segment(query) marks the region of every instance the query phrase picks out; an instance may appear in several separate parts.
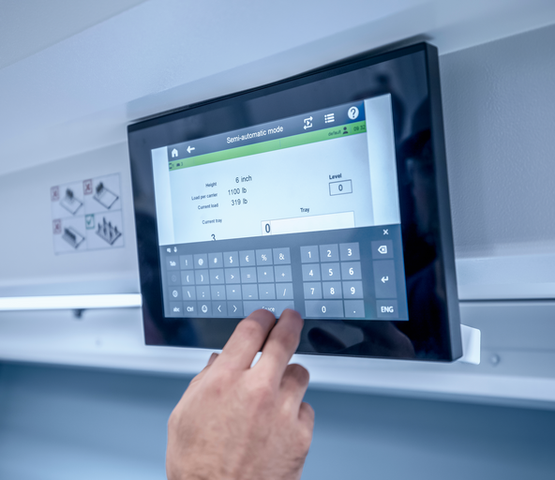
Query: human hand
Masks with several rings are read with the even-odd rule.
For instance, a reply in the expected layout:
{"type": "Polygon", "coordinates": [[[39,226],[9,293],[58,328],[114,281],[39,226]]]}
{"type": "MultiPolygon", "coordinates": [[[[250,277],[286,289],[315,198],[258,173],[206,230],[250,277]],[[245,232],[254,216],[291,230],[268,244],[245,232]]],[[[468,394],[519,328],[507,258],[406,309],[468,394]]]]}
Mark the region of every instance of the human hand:
{"type": "Polygon", "coordinates": [[[299,479],[311,441],[314,422],[314,412],[310,406],[302,401],[309,382],[309,374],[303,366],[288,363],[299,343],[303,322],[298,313],[292,310],[285,310],[276,324],[273,314],[265,310],[257,310],[239,324],[220,355],[213,354],[204,370],[193,379],[169,418],[166,469],[169,480],[201,479],[258,480],[299,479]],[[254,357],[262,347],[262,355],[255,366],[251,368],[254,357]]]}

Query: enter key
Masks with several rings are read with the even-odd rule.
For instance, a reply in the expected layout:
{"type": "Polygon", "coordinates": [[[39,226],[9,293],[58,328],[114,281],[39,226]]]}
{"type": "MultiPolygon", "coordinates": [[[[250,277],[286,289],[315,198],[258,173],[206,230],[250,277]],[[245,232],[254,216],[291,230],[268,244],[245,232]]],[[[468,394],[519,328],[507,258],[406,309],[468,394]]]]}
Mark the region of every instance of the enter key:
{"type": "Polygon", "coordinates": [[[376,298],[397,298],[394,260],[373,261],[374,278],[376,298]]]}

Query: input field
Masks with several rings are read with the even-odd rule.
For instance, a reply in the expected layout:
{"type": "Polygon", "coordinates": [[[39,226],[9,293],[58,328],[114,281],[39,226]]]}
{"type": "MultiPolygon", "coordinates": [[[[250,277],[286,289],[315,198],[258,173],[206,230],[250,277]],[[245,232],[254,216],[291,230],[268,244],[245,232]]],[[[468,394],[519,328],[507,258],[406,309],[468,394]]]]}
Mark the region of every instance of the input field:
{"type": "Polygon", "coordinates": [[[262,221],[262,235],[273,235],[297,233],[351,228],[355,228],[354,212],[346,212],[331,214],[311,216],[305,216],[283,219],[262,221]]]}

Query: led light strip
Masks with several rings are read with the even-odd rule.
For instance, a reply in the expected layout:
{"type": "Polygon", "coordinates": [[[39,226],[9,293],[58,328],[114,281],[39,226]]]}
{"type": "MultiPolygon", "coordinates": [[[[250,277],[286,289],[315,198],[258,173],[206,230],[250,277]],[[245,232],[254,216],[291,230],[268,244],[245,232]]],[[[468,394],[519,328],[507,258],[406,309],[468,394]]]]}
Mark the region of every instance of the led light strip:
{"type": "Polygon", "coordinates": [[[101,294],[99,295],[63,295],[41,296],[0,297],[0,311],[37,310],[68,309],[87,309],[110,308],[122,308],[139,307],[143,304],[141,294],[101,294]]]}

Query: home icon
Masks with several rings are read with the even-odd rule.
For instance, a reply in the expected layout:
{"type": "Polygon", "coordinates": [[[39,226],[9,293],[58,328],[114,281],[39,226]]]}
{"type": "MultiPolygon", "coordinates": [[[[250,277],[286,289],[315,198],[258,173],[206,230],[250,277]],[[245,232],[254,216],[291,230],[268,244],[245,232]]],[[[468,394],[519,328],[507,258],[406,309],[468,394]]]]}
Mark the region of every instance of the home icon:
{"type": "Polygon", "coordinates": [[[173,158],[178,156],[178,152],[177,149],[174,148],[171,153],[172,158],[173,158]]]}

